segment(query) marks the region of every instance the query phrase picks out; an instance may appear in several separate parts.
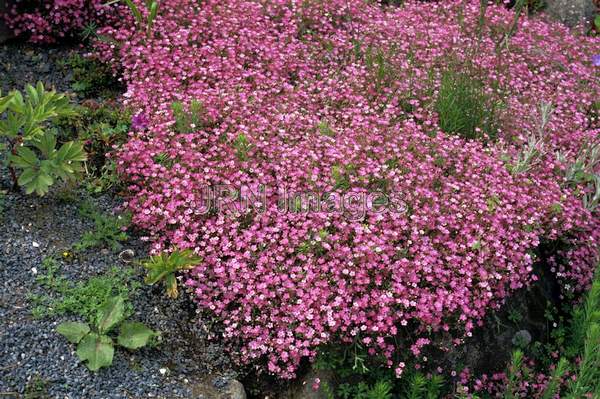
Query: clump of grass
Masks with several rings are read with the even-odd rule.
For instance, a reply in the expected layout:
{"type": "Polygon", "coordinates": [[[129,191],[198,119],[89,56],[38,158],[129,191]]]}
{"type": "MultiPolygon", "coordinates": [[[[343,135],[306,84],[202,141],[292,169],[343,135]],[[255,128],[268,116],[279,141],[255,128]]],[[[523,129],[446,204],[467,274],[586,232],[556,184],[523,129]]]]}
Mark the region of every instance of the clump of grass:
{"type": "MultiPolygon", "coordinates": [[[[53,258],[47,258],[42,262],[46,272],[36,279],[40,285],[48,290],[48,295],[36,296],[31,297],[35,305],[33,312],[34,317],[40,317],[69,314],[76,315],[92,322],[105,302],[110,298],[117,296],[127,299],[139,288],[140,283],[133,280],[134,270],[130,268],[121,268],[113,267],[103,274],[92,277],[84,281],[73,282],[59,274],[60,264],[53,258]]],[[[126,310],[129,315],[132,311],[131,306],[127,300],[128,308],[126,310]]]]}
{"type": "Polygon", "coordinates": [[[84,233],[80,241],[74,245],[74,251],[80,252],[90,248],[100,248],[105,247],[114,250],[121,249],[122,243],[128,239],[128,235],[123,229],[129,225],[130,219],[128,215],[120,215],[114,216],[105,214],[95,209],[88,201],[82,203],[80,210],[82,216],[92,219],[95,225],[93,230],[84,233]]]}
{"type": "Polygon", "coordinates": [[[470,76],[466,73],[450,69],[443,74],[437,100],[434,105],[439,117],[440,128],[447,133],[458,135],[466,139],[481,139],[494,140],[497,136],[496,118],[499,106],[485,91],[484,83],[470,76]]]}

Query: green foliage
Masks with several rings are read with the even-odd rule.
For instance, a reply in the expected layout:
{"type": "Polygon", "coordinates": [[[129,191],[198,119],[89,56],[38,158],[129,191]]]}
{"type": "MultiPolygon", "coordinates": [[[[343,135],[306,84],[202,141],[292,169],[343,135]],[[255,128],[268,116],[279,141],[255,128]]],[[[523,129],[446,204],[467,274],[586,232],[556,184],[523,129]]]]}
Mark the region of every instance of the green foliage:
{"type": "Polygon", "coordinates": [[[15,139],[21,135],[23,141],[29,141],[40,138],[44,132],[45,123],[49,122],[58,117],[73,114],[75,111],[64,94],[59,94],[54,91],[46,91],[42,83],[38,82],[36,86],[26,85],[25,90],[25,97],[21,92],[14,90],[5,97],[0,97],[0,111],[3,113],[8,111],[6,118],[0,121],[0,134],[10,139],[15,139]]]}
{"type": "Polygon", "coordinates": [[[74,250],[78,252],[91,248],[100,247],[110,248],[111,250],[116,251],[122,247],[122,242],[127,241],[129,237],[124,230],[130,223],[130,217],[127,215],[118,215],[114,216],[102,213],[94,209],[92,205],[88,202],[84,202],[80,209],[80,214],[94,221],[94,229],[84,233],[80,241],[74,245],[74,250]]]}
{"type": "Polygon", "coordinates": [[[598,16],[597,14],[594,20],[594,26],[596,30],[596,31],[600,32],[600,13],[598,16]]]}
{"type": "Polygon", "coordinates": [[[41,377],[35,373],[27,383],[24,394],[23,399],[42,399],[49,398],[48,390],[49,382],[41,377]]]}
{"type": "Polygon", "coordinates": [[[10,154],[7,158],[8,164],[14,184],[24,187],[27,194],[35,193],[40,196],[45,195],[57,180],[70,181],[76,180],[83,169],[82,165],[87,158],[81,143],[73,141],[64,142],[58,148],[56,134],[51,130],[47,129],[47,125],[58,117],[65,117],[75,114],[75,109],[64,94],[59,94],[54,91],[46,91],[41,81],[34,87],[28,84],[25,89],[25,97],[20,91],[12,91],[8,96],[0,98],[0,136],[7,138],[10,154]],[[22,170],[17,178],[16,169],[22,170]]]}
{"type": "Polygon", "coordinates": [[[145,280],[147,284],[152,285],[160,281],[165,281],[167,295],[171,298],[178,298],[177,280],[175,274],[177,271],[190,269],[199,264],[203,260],[191,250],[187,249],[185,250],[175,250],[170,253],[162,253],[158,255],[152,256],[148,259],[142,262],[142,266],[148,270],[145,280]]]}
{"type": "Polygon", "coordinates": [[[519,376],[522,372],[523,360],[524,353],[520,350],[515,350],[512,355],[511,363],[507,371],[508,381],[503,398],[506,399],[513,399],[517,397],[516,395],[517,385],[519,380],[519,376]]]}
{"type": "MultiPolygon", "coordinates": [[[[148,16],[145,22],[145,26],[146,34],[148,38],[151,36],[155,18],[156,18],[159,6],[159,3],[155,0],[146,0],[145,4],[147,8],[147,12],[148,16]]],[[[136,21],[139,26],[142,26],[144,22],[144,17],[135,3],[131,0],[122,0],[127,6],[130,10],[136,21]]],[[[119,2],[120,0],[113,0],[106,4],[113,4],[119,2]]]]}
{"type": "Polygon", "coordinates": [[[463,72],[457,72],[450,69],[443,74],[437,100],[435,104],[435,108],[439,116],[440,128],[447,133],[456,134],[466,139],[495,139],[497,135],[496,116],[500,105],[487,94],[483,83],[463,72]]]}
{"type": "Polygon", "coordinates": [[[422,374],[415,372],[410,380],[407,390],[406,395],[406,399],[420,399],[424,395],[426,388],[427,384],[427,380],[422,374]]]}
{"type": "Polygon", "coordinates": [[[248,161],[248,152],[251,150],[252,146],[244,134],[239,134],[236,138],[233,144],[234,150],[235,148],[237,158],[241,161],[248,161]]]}
{"type": "MultiPolygon", "coordinates": [[[[592,212],[600,205],[600,174],[596,172],[600,162],[600,142],[585,142],[580,148],[574,161],[569,163],[565,172],[565,176],[568,183],[575,191],[579,187],[586,187],[582,196],[583,206],[592,212]]],[[[564,154],[558,153],[558,160],[566,163],[567,159],[564,154]]]]}
{"type": "Polygon", "coordinates": [[[86,98],[101,97],[113,97],[122,91],[123,87],[121,83],[115,78],[114,73],[110,66],[95,59],[83,56],[76,52],[62,62],[61,68],[72,72],[72,90],[78,94],[86,98]]]}
{"type": "Polygon", "coordinates": [[[320,134],[330,137],[335,137],[335,131],[330,127],[329,123],[325,120],[321,120],[318,124],[317,128],[318,128],[320,134]]]}
{"type": "Polygon", "coordinates": [[[120,328],[120,333],[117,339],[119,345],[129,349],[138,349],[146,345],[155,334],[152,330],[148,329],[143,323],[137,322],[124,322],[120,328]]]}
{"type": "Polygon", "coordinates": [[[116,172],[115,162],[106,155],[125,142],[131,125],[131,113],[116,103],[109,100],[98,103],[90,100],[84,103],[75,117],[59,118],[56,122],[62,136],[66,139],[73,137],[84,143],[84,148],[88,154],[88,159],[85,170],[87,174],[85,184],[87,190],[92,193],[101,193],[113,188],[117,188],[121,184],[116,172]]]}
{"type": "Polygon", "coordinates": [[[398,71],[394,64],[391,62],[391,58],[395,51],[394,49],[387,51],[377,48],[373,48],[369,46],[366,49],[363,55],[365,64],[371,76],[374,83],[376,93],[380,93],[385,88],[391,87],[398,77],[398,71]]]}
{"type": "Polygon", "coordinates": [[[330,346],[320,351],[314,365],[315,369],[329,370],[335,374],[335,380],[341,382],[335,387],[326,387],[330,398],[353,399],[388,399],[395,398],[418,399],[437,399],[443,397],[448,391],[444,391],[444,382],[442,377],[438,375],[426,376],[407,366],[401,379],[397,379],[392,369],[385,367],[379,358],[369,356],[365,348],[356,341],[352,346],[330,346]]]}
{"type": "Polygon", "coordinates": [[[569,362],[565,359],[560,359],[550,378],[550,380],[545,390],[541,399],[554,399],[559,392],[560,388],[561,379],[565,374],[568,370],[569,366],[569,362]]]}
{"type": "Polygon", "coordinates": [[[572,399],[584,397],[591,393],[593,398],[600,396],[600,272],[598,272],[590,290],[587,295],[584,305],[575,311],[571,330],[572,332],[570,345],[568,346],[567,353],[581,356],[576,381],[570,381],[567,398],[572,399]]]}
{"type": "Polygon", "coordinates": [[[18,179],[18,184],[24,187],[27,194],[35,193],[40,196],[44,195],[49,191],[49,187],[58,179],[65,181],[72,181],[78,179],[79,173],[83,171],[82,164],[87,158],[81,143],[71,142],[64,143],[57,151],[56,146],[56,138],[52,132],[46,132],[37,140],[32,142],[33,148],[24,146],[20,146],[16,150],[9,158],[12,166],[23,171],[18,179]]]}
{"type": "MultiPolygon", "coordinates": [[[[139,283],[133,281],[133,270],[114,267],[104,274],[93,277],[85,281],[73,282],[63,276],[59,275],[60,264],[53,258],[48,257],[43,260],[45,273],[38,276],[37,281],[41,286],[51,291],[52,296],[34,296],[30,298],[35,302],[34,315],[38,317],[56,315],[73,314],[86,319],[91,323],[97,315],[103,303],[115,295],[127,299],[139,287],[139,283]]],[[[124,312],[128,315],[133,311],[128,304],[124,312]]]]}
{"type": "Polygon", "coordinates": [[[214,124],[210,118],[202,102],[196,100],[192,100],[189,106],[186,108],[182,102],[175,102],[171,104],[171,108],[175,121],[174,130],[178,133],[190,133],[207,128],[211,128],[214,124]]]}
{"type": "Polygon", "coordinates": [[[92,371],[96,371],[103,367],[109,367],[112,363],[114,352],[114,340],[107,334],[120,324],[120,332],[117,338],[117,344],[128,349],[137,349],[147,345],[158,334],[140,322],[123,322],[125,318],[125,301],[121,296],[108,298],[99,310],[95,321],[92,325],[93,331],[88,324],[73,322],[63,322],[55,330],[72,343],[77,344],[77,355],[82,362],[86,362],[87,367],[92,371]]]}

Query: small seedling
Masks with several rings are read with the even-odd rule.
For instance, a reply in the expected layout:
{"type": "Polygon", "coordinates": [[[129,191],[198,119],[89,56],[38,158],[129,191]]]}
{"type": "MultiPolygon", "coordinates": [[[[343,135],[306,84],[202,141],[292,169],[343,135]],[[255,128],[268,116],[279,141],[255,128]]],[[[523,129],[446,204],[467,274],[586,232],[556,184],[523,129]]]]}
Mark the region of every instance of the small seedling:
{"type": "Polygon", "coordinates": [[[118,345],[131,350],[138,349],[149,344],[152,338],[159,334],[139,322],[130,322],[124,321],[125,303],[122,297],[118,296],[109,299],[98,313],[96,320],[91,327],[87,323],[71,322],[60,323],[56,331],[72,343],[77,344],[77,355],[82,362],[86,362],[86,366],[92,371],[96,371],[103,367],[111,366],[113,360],[115,343],[112,337],[108,335],[115,327],[120,326],[119,334],[116,339],[118,345]]]}
{"type": "Polygon", "coordinates": [[[164,279],[166,287],[166,292],[169,297],[174,299],[178,297],[177,280],[175,274],[177,271],[190,269],[199,264],[203,260],[191,250],[176,250],[171,253],[162,253],[152,257],[142,262],[143,267],[147,269],[148,273],[145,279],[146,284],[152,285],[164,279]]]}

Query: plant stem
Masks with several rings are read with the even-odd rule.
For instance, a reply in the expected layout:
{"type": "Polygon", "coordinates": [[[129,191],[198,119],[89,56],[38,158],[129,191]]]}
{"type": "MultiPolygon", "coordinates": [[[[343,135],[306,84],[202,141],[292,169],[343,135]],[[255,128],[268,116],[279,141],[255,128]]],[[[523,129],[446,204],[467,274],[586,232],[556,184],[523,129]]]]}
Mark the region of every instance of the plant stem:
{"type": "MultiPolygon", "coordinates": [[[[12,183],[13,183],[12,187],[12,191],[17,191],[18,187],[18,180],[15,168],[11,165],[9,160],[8,166],[11,177],[12,183]]],[[[16,148],[18,143],[10,140],[9,141],[11,148],[11,152],[12,156],[17,154],[16,148]]]]}

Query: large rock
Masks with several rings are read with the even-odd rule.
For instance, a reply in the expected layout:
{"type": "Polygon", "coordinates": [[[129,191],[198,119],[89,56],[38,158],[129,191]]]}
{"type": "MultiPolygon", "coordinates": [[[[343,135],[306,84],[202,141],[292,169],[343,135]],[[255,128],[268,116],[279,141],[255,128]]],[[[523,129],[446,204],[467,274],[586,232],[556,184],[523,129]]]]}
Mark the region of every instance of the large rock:
{"type": "Polygon", "coordinates": [[[239,381],[225,377],[219,376],[209,376],[197,383],[192,385],[192,394],[194,399],[246,399],[247,397],[244,387],[239,381]]]}
{"type": "Polygon", "coordinates": [[[582,24],[588,27],[595,16],[597,11],[595,6],[593,0],[546,0],[546,11],[549,15],[558,20],[571,27],[582,24]]]}

